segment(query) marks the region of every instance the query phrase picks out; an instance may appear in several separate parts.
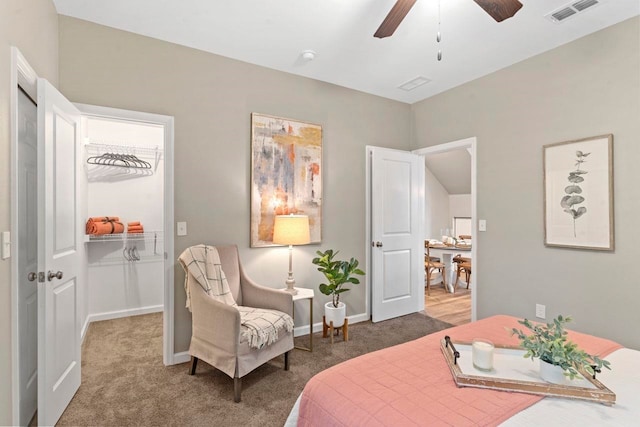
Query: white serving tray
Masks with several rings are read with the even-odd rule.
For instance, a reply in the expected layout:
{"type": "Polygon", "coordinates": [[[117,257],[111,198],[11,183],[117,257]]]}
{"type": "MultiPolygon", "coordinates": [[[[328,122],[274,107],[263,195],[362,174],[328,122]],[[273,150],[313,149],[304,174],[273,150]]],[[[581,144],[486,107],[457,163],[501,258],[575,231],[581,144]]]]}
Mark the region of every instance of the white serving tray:
{"type": "Polygon", "coordinates": [[[615,394],[596,379],[580,370],[580,376],[571,381],[567,377],[562,384],[551,384],[541,379],[539,375],[539,359],[532,360],[523,357],[525,350],[519,347],[496,346],[494,352],[494,368],[490,371],[482,371],[475,368],[472,363],[470,342],[451,340],[448,336],[441,340],[441,349],[453,376],[455,382],[458,387],[467,386],[561,397],[594,401],[610,405],[615,403],[616,398],[615,394]]]}

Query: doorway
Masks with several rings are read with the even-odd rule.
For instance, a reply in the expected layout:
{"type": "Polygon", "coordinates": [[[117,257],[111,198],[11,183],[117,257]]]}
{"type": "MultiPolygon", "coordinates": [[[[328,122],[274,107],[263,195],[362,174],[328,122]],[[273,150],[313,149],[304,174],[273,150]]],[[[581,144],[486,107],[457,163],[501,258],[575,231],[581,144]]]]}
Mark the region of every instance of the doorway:
{"type": "MultiPolygon", "coordinates": [[[[88,187],[93,185],[96,192],[87,198],[87,206],[97,210],[88,211],[86,216],[106,214],[108,208],[99,195],[104,187],[114,183],[124,189],[132,185],[140,187],[149,176],[155,176],[151,183],[145,183],[141,190],[149,192],[138,198],[129,196],[126,200],[116,196],[117,200],[111,204],[122,209],[123,218],[127,217],[126,222],[142,222],[143,232],[116,244],[118,251],[117,256],[113,243],[88,243],[88,265],[95,267],[90,274],[96,277],[101,277],[100,271],[116,261],[122,269],[120,273],[128,283],[144,282],[143,288],[136,290],[122,284],[119,297],[106,303],[98,302],[92,318],[89,311],[83,330],[84,335],[89,321],[110,319],[131,315],[163,311],[163,364],[170,365],[177,363],[174,354],[174,272],[172,257],[174,252],[174,175],[173,166],[174,144],[174,119],[170,116],[76,103],[83,116],[83,124],[86,124],[85,140],[88,157],[119,150],[127,155],[134,153],[145,166],[120,171],[101,165],[88,165],[86,177],[88,187]],[[160,296],[154,288],[154,280],[163,282],[160,296]],[[146,203],[154,199],[154,212],[150,213],[146,203]],[[148,215],[148,221],[139,215],[148,215]]],[[[99,292],[108,292],[103,283],[94,282],[99,292]]],[[[118,189],[112,189],[111,194],[118,194],[118,189]]]]}
{"type": "MultiPolygon", "coordinates": [[[[93,244],[83,231],[66,235],[71,239],[79,235],[81,261],[74,264],[80,269],[77,276],[70,274],[71,268],[64,268],[64,279],[73,282],[65,288],[65,292],[73,294],[74,309],[65,310],[66,328],[62,329],[63,335],[68,337],[67,344],[51,339],[52,335],[42,331],[52,323],[42,319],[37,309],[46,302],[37,294],[43,289],[53,289],[52,285],[63,281],[62,270],[50,275],[45,285],[45,266],[31,252],[39,254],[41,246],[34,236],[49,229],[38,220],[42,194],[47,194],[49,184],[41,187],[36,180],[41,178],[38,162],[42,157],[39,149],[52,146],[41,138],[37,117],[42,107],[32,100],[40,100],[40,80],[18,49],[12,47],[11,134],[11,231],[13,235],[11,263],[11,302],[12,424],[27,425],[44,400],[41,395],[52,389],[36,385],[52,365],[49,355],[41,350],[40,337],[47,337],[52,343],[68,353],[80,346],[82,337],[90,320],[99,320],[100,316],[91,317],[90,299],[92,290],[87,281],[90,257],[100,258],[108,244],[99,249],[90,249],[93,244]],[[34,286],[38,293],[29,292],[34,286]],[[67,332],[76,329],[77,334],[67,332]]],[[[164,196],[159,204],[153,207],[154,218],[145,223],[151,233],[133,238],[121,237],[119,255],[124,251],[136,265],[124,264],[120,269],[130,284],[140,281],[141,276],[160,284],[154,292],[155,303],[149,303],[148,292],[126,287],[125,303],[138,302],[137,312],[126,306],[124,310],[103,309],[101,314],[110,317],[154,311],[163,311],[163,360],[165,365],[173,364],[173,265],[167,254],[173,254],[173,117],[88,106],[77,106],[82,108],[85,120],[90,117],[138,124],[140,128],[162,128],[157,150],[152,149],[154,162],[147,162],[156,174],[161,167],[160,183],[148,193],[160,193],[164,196]],[[151,259],[160,265],[153,274],[141,273],[139,267],[147,268],[151,259]]],[[[61,195],[76,194],[80,203],[65,203],[63,205],[76,210],[62,216],[73,228],[83,229],[89,211],[87,190],[89,169],[80,167],[78,172],[55,175],[71,184],[78,183],[75,191],[58,191],[61,195]]],[[[88,149],[83,144],[75,143],[74,148],[69,147],[64,154],[66,159],[83,159],[88,149]]],[[[130,166],[120,174],[137,173],[140,178],[149,176],[148,171],[140,173],[130,166]]],[[[42,411],[42,422],[47,422],[49,411],[42,411]]],[[[72,364],[77,368],[79,385],[79,359],[72,364]]]]}
{"type": "Polygon", "coordinates": [[[85,236],[87,259],[87,316],[85,327],[91,322],[163,311],[164,281],[164,198],[166,192],[164,186],[165,163],[164,154],[164,139],[165,129],[163,124],[127,119],[128,111],[111,112],[110,116],[98,115],[95,108],[77,104],[81,112],[92,108],[93,114],[83,113],[82,124],[85,156],[82,180],[86,180],[86,218],[109,218],[108,223],[98,222],[96,228],[97,234],[85,236]]]}
{"type": "MultiPolygon", "coordinates": [[[[425,199],[425,228],[426,232],[425,239],[441,240],[454,234],[454,228],[461,225],[468,226],[466,220],[456,221],[455,218],[463,218],[470,217],[471,250],[467,251],[473,261],[473,273],[471,299],[470,321],[476,321],[477,293],[480,287],[477,278],[477,243],[478,239],[477,220],[477,178],[476,137],[466,139],[414,150],[413,153],[426,157],[440,157],[441,163],[437,166],[454,169],[465,163],[455,159],[463,159],[468,154],[470,162],[469,169],[470,177],[470,195],[456,195],[450,198],[448,192],[445,197],[440,190],[441,200],[446,200],[447,206],[446,213],[443,218],[426,218],[429,215],[440,215],[437,210],[429,206],[429,200],[425,199]]],[[[452,310],[460,310],[464,305],[459,294],[457,298],[445,288],[437,298],[446,303],[438,307],[438,315],[447,312],[447,302],[450,298],[452,310]]],[[[454,251],[444,250],[442,254],[430,254],[443,257],[442,261],[449,270],[447,283],[451,286],[451,280],[455,281],[455,275],[449,274],[452,272],[451,259],[454,251]]],[[[426,189],[424,198],[437,197],[438,190],[432,191],[434,194],[430,196],[430,190],[426,189]]],[[[460,182],[451,184],[460,186],[460,182]]],[[[455,236],[457,240],[460,236],[455,236]]]]}
{"type": "Polygon", "coordinates": [[[20,363],[19,367],[20,397],[20,425],[28,425],[37,410],[37,280],[31,273],[36,272],[38,263],[37,242],[38,223],[37,216],[37,103],[20,87],[18,93],[17,123],[18,127],[18,169],[17,184],[18,188],[17,201],[19,215],[22,220],[18,225],[18,270],[19,284],[18,289],[19,313],[19,322],[22,327],[19,336],[20,363]]]}

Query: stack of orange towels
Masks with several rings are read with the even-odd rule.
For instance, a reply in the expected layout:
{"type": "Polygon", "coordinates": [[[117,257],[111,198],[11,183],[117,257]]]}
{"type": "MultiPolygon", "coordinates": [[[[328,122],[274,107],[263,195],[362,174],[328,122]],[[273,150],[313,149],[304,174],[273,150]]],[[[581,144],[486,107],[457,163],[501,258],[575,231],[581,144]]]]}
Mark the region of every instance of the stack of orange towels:
{"type": "Polygon", "coordinates": [[[135,221],[137,222],[128,222],[127,227],[127,233],[132,234],[139,234],[144,233],[144,229],[142,225],[139,221],[135,221]]]}
{"type": "Polygon", "coordinates": [[[124,232],[124,225],[120,221],[119,217],[90,217],[86,224],[86,234],[95,235],[116,234],[124,232]]]}

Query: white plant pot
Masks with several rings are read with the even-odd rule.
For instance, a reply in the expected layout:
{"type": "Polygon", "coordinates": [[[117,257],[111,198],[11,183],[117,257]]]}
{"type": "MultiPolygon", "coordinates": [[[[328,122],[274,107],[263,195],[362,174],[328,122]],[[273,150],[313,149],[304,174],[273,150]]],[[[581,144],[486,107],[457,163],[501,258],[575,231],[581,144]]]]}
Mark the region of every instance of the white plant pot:
{"type": "Polygon", "coordinates": [[[345,318],[346,314],[346,306],[343,302],[339,302],[337,308],[333,306],[333,302],[327,302],[325,305],[325,320],[327,325],[330,325],[332,320],[334,328],[341,327],[344,323],[345,318]]]}
{"type": "Polygon", "coordinates": [[[539,369],[540,373],[540,377],[547,382],[555,384],[563,384],[567,382],[567,378],[564,374],[564,370],[560,366],[551,364],[547,362],[540,360],[540,365],[539,369]]]}

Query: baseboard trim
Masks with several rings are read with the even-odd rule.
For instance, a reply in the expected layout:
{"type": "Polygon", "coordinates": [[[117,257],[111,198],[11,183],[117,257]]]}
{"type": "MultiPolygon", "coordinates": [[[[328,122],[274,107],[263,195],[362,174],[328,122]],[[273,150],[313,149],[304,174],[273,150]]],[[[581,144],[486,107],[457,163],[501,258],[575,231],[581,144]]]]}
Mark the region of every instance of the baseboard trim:
{"type": "Polygon", "coordinates": [[[123,310],[107,312],[90,314],[87,319],[87,324],[96,321],[108,320],[126,317],[146,314],[159,312],[163,312],[164,308],[164,305],[156,305],[152,306],[142,307],[139,308],[123,310]]]}
{"type": "Polygon", "coordinates": [[[81,334],[81,346],[84,341],[90,322],[90,320],[89,315],[85,320],[83,327],[82,325],[81,334]]]}
{"type": "Polygon", "coordinates": [[[172,364],[179,364],[189,362],[191,357],[189,353],[186,350],[185,352],[175,353],[174,352],[173,357],[172,364]]]}

